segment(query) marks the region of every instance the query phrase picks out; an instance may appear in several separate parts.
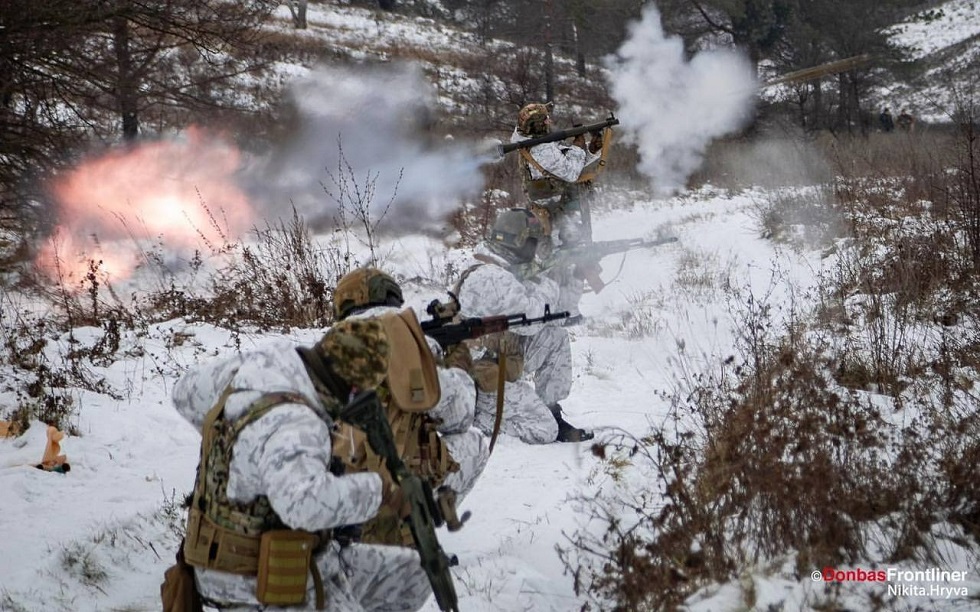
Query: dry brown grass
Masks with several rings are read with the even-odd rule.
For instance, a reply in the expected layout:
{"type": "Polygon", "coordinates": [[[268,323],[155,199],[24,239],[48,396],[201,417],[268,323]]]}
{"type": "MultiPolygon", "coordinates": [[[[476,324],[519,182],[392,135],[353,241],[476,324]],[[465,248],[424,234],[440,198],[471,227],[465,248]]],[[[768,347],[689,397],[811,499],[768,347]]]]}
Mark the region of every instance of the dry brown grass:
{"type": "MultiPolygon", "coordinates": [[[[980,214],[976,188],[980,167],[971,125],[959,133],[875,135],[869,139],[824,143],[826,157],[837,170],[817,198],[775,199],[760,206],[760,230],[778,241],[813,230],[836,255],[819,288],[800,303],[817,304],[812,311],[792,311],[777,324],[767,297],[731,293],[739,331],[736,354],[707,372],[681,367],[686,384],[663,395],[674,411],[667,423],[643,437],[608,438],[594,448],[604,471],[622,478],[629,469],[654,475],[647,487],[626,499],[583,504],[584,511],[607,527],[599,536],[580,530],[560,552],[580,593],[590,597],[584,609],[673,610],[706,585],[737,581],[745,568],[795,557],[797,578],[808,583],[811,570],[839,564],[942,560],[932,527],[950,521],[967,534],[959,544],[980,550],[980,492],[974,470],[980,454],[977,382],[980,378],[980,296],[972,235],[980,214]]],[[[814,606],[834,607],[839,594],[832,589],[815,594],[814,606]]],[[[752,606],[753,590],[743,588],[746,605],[752,606]]],[[[881,599],[867,601],[868,607],[888,607],[881,599]]]]}

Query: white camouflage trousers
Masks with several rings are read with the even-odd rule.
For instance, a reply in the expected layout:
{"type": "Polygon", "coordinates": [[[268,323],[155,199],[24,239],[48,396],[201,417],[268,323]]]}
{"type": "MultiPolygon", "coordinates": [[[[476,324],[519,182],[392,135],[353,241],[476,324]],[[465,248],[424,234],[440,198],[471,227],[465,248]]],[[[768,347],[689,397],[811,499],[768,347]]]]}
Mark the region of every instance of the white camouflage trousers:
{"type": "Polygon", "coordinates": [[[442,434],[443,439],[453,458],[460,466],[459,471],[447,475],[443,483],[453,489],[456,493],[458,502],[462,500],[472,489],[485,467],[489,457],[488,440],[478,427],[471,427],[464,432],[452,434],[442,434]]]}
{"type": "MultiPolygon", "coordinates": [[[[328,612],[406,612],[420,609],[432,593],[432,588],[419,562],[419,554],[412,549],[393,546],[378,546],[362,544],[352,544],[343,548],[335,542],[330,542],[325,550],[317,556],[317,566],[323,579],[323,589],[326,596],[328,612]]],[[[255,578],[245,580],[234,574],[203,570],[208,576],[206,589],[198,580],[198,589],[205,598],[212,601],[255,601],[255,578]]],[[[237,605],[210,609],[245,611],[250,610],[314,610],[316,602],[312,578],[308,578],[306,605],[285,607],[237,605]]]]}
{"type": "MultiPolygon", "coordinates": [[[[422,568],[416,550],[398,547],[354,544],[342,548],[335,542],[331,542],[326,550],[317,556],[317,564],[323,580],[327,612],[408,612],[420,609],[431,594],[431,586],[422,568]]],[[[212,601],[233,601],[254,600],[255,579],[242,580],[242,576],[204,570],[208,575],[208,588],[201,593],[212,601]]],[[[269,610],[315,610],[315,596],[312,579],[308,578],[307,604],[303,606],[284,607],[253,605],[240,605],[208,609],[244,611],[269,610]]]]}
{"type": "MultiPolygon", "coordinates": [[[[570,341],[566,328],[546,324],[537,334],[519,337],[524,357],[523,380],[505,383],[504,408],[501,431],[518,437],[526,443],[549,443],[555,441],[558,431],[557,423],[549,407],[566,398],[571,390],[572,375],[570,341]]],[[[496,412],[496,394],[479,391],[477,395],[475,425],[485,432],[491,434],[496,412]]]]}
{"type": "Polygon", "coordinates": [[[521,337],[524,359],[524,375],[533,382],[535,391],[546,406],[550,406],[566,398],[570,393],[572,381],[572,363],[569,334],[565,328],[553,325],[545,325],[537,334],[521,337]]]}
{"type": "MultiPolygon", "coordinates": [[[[558,434],[558,425],[550,410],[539,397],[530,383],[523,381],[505,382],[503,417],[501,423],[501,433],[517,437],[527,444],[544,444],[554,442],[558,434]]],[[[492,435],[496,412],[496,394],[479,391],[477,395],[475,425],[488,435],[492,435]]]]}

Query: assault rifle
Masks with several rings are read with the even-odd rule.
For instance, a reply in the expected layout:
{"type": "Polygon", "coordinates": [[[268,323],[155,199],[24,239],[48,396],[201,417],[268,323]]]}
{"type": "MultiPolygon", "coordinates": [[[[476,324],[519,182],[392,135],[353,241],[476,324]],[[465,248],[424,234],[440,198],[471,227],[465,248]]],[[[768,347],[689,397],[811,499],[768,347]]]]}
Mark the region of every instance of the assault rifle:
{"type": "Polygon", "coordinates": [[[431,487],[405,465],[398,453],[391,428],[376,392],[372,390],[359,392],[340,413],[339,419],[359,428],[366,434],[368,442],[375,453],[384,458],[386,467],[402,491],[411,509],[407,519],[423,568],[429,580],[440,610],[458,612],[458,600],[449,567],[454,564],[455,559],[450,559],[440,546],[434,529],[447,522],[443,512],[433,497],[431,487]]]}
{"type": "Polygon", "coordinates": [[[508,153],[523,148],[529,148],[541,144],[560,141],[572,137],[588,133],[601,133],[605,128],[620,124],[619,121],[611,112],[609,117],[602,121],[596,123],[574,127],[563,130],[555,131],[543,136],[527,139],[516,142],[497,145],[497,151],[498,157],[503,157],[508,153]]]}
{"type": "MultiPolygon", "coordinates": [[[[454,315],[440,316],[439,309],[440,303],[434,300],[426,310],[434,317],[421,323],[421,327],[424,333],[433,339],[445,350],[466,340],[478,338],[487,334],[504,331],[512,327],[525,326],[567,318],[571,315],[568,311],[552,313],[549,305],[545,305],[543,317],[529,318],[523,313],[491,316],[479,318],[475,317],[463,319],[457,323],[451,323],[454,315]]],[[[450,293],[451,298],[457,305],[456,296],[450,293]]]]}
{"type": "Polygon", "coordinates": [[[578,266],[581,272],[585,274],[585,279],[596,294],[607,284],[598,276],[601,271],[598,267],[599,260],[608,255],[640,248],[648,248],[676,242],[677,237],[666,237],[653,240],[633,239],[628,239],[594,242],[576,246],[560,247],[544,260],[543,266],[544,270],[561,267],[578,266]]]}

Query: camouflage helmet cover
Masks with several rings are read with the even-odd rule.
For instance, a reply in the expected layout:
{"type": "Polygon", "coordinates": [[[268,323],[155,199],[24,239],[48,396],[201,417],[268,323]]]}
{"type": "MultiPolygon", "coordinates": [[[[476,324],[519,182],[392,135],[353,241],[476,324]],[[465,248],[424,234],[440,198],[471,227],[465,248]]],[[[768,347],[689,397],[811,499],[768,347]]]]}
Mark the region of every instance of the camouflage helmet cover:
{"type": "Polygon", "coordinates": [[[498,214],[493,226],[490,237],[490,245],[502,246],[514,252],[519,252],[529,246],[529,240],[533,240],[535,246],[544,233],[540,220],[529,209],[513,208],[498,214]]]}
{"type": "Polygon", "coordinates": [[[360,389],[373,389],[379,386],[387,376],[390,354],[390,344],[383,325],[380,321],[373,319],[353,319],[340,322],[331,327],[315,346],[314,350],[330,361],[333,371],[351,385],[360,389]]]}
{"type": "Polygon", "coordinates": [[[527,135],[533,135],[546,134],[548,130],[546,121],[549,117],[552,104],[530,103],[521,108],[518,114],[518,131],[527,135]]]}
{"type": "Polygon", "coordinates": [[[334,291],[333,298],[335,316],[339,320],[346,318],[356,309],[368,306],[395,305],[400,306],[404,301],[402,291],[397,282],[389,275],[375,268],[369,267],[363,267],[350,272],[340,279],[334,291]]]}

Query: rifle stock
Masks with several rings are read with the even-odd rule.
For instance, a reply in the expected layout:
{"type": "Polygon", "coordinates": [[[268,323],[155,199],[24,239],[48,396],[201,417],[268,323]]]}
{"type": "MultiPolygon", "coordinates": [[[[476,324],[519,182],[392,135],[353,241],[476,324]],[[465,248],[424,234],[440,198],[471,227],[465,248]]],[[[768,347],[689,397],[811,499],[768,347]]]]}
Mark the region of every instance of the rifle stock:
{"type": "Polygon", "coordinates": [[[610,116],[605,120],[595,123],[552,132],[546,135],[515,142],[497,145],[497,151],[498,157],[504,157],[506,154],[521,148],[529,148],[541,144],[560,141],[565,139],[587,133],[600,132],[606,128],[619,124],[619,120],[610,112],[610,116]]]}
{"type": "Polygon", "coordinates": [[[339,415],[340,420],[358,427],[366,434],[369,445],[379,455],[384,458],[386,467],[400,487],[410,507],[410,513],[407,519],[420,559],[421,565],[427,576],[440,609],[444,611],[458,612],[458,599],[449,569],[451,562],[439,543],[434,529],[444,523],[443,517],[432,495],[431,487],[408,469],[398,454],[390,425],[375,391],[363,391],[351,400],[339,415]]]}

